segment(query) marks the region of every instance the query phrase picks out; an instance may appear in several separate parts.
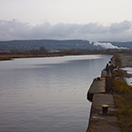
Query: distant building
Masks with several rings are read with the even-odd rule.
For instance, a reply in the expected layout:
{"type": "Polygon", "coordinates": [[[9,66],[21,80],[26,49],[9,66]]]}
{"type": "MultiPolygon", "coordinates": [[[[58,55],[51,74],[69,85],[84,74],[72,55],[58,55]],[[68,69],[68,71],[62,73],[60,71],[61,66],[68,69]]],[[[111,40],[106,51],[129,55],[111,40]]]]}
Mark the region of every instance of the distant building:
{"type": "Polygon", "coordinates": [[[53,53],[57,53],[61,51],[59,50],[51,50],[48,52],[53,53]]]}
{"type": "Polygon", "coordinates": [[[11,53],[11,51],[9,50],[0,50],[0,53],[11,53]]]}

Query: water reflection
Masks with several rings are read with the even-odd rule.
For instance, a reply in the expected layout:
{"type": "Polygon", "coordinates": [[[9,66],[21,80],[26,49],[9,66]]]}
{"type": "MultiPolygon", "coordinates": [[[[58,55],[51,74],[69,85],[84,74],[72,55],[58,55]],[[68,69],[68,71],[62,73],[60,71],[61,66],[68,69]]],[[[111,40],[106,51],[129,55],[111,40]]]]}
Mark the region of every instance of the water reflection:
{"type": "Polygon", "coordinates": [[[86,131],[88,122],[88,118],[90,110],[91,103],[87,102],[87,91],[93,80],[93,79],[101,74],[101,71],[109,60],[110,56],[92,55],[87,55],[85,56],[69,56],[61,57],[41,58],[19,59],[11,61],[0,62],[0,92],[0,120],[0,130],[3,132],[30,132],[28,131],[37,132],[44,132],[42,131],[50,132],[54,131],[61,132],[69,132],[74,131],[78,132],[82,131],[86,131]]]}

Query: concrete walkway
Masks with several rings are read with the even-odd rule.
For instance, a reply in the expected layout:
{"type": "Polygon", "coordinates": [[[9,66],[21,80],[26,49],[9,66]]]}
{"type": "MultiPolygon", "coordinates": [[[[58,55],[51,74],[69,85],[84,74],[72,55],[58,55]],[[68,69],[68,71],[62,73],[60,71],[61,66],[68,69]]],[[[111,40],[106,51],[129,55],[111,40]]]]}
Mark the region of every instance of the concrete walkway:
{"type": "Polygon", "coordinates": [[[101,77],[111,76],[111,74],[109,70],[109,75],[106,70],[107,69],[103,69],[101,73],[101,77]]]}
{"type": "Polygon", "coordinates": [[[105,82],[105,78],[107,75],[105,68],[104,70],[102,70],[101,78],[95,78],[88,91],[87,96],[88,100],[92,101],[91,113],[90,116],[89,123],[88,127],[87,132],[122,132],[122,131],[118,123],[118,120],[116,116],[111,116],[111,113],[115,111],[115,106],[113,96],[112,94],[106,94],[106,91],[105,86],[106,86],[105,82]],[[107,114],[102,114],[102,105],[108,105],[108,110],[107,114]]]}
{"type": "Polygon", "coordinates": [[[113,97],[111,94],[95,94],[93,97],[92,107],[91,110],[91,114],[89,122],[89,126],[87,130],[87,132],[121,132],[121,129],[118,123],[117,122],[117,117],[113,116],[109,116],[111,115],[109,114],[115,110],[115,107],[113,97]],[[102,106],[103,104],[107,104],[108,106],[108,113],[106,114],[102,114],[102,106]]]}
{"type": "Polygon", "coordinates": [[[93,95],[96,94],[105,93],[105,78],[96,78],[92,81],[94,82],[92,83],[89,90],[87,94],[87,99],[90,101],[92,101],[93,95]]]}

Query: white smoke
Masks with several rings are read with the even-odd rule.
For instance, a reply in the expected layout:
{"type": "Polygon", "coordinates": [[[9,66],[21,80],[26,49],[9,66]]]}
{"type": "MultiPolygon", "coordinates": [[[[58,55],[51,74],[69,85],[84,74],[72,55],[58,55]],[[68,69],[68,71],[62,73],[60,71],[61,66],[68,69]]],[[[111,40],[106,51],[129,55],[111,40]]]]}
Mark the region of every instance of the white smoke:
{"type": "Polygon", "coordinates": [[[101,46],[102,48],[109,49],[129,49],[126,47],[121,47],[115,46],[110,43],[106,43],[94,42],[94,44],[92,45],[97,46],[101,46]]]}
{"type": "Polygon", "coordinates": [[[92,44],[92,41],[89,41],[89,44],[92,44]]]}

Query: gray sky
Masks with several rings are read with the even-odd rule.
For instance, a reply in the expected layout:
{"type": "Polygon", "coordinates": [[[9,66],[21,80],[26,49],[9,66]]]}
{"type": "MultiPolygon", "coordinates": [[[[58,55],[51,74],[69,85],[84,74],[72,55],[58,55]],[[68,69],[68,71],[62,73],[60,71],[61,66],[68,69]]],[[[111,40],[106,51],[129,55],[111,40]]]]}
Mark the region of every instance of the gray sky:
{"type": "Polygon", "coordinates": [[[104,40],[115,41],[132,41],[132,19],[131,15],[132,11],[132,0],[0,0],[0,40],[24,39],[82,39],[94,41],[104,40]]]}

